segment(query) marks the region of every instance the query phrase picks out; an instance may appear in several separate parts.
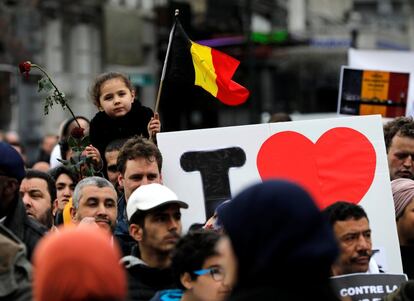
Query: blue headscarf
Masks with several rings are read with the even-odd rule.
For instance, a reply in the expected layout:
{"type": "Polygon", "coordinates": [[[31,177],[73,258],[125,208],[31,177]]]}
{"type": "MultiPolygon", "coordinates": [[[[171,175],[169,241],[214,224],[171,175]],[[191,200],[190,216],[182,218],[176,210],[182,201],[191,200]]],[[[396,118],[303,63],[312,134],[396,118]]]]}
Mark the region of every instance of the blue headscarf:
{"type": "Polygon", "coordinates": [[[330,267],[338,255],[338,247],[331,227],[314,202],[310,195],[303,189],[297,185],[290,182],[278,180],[261,183],[246,189],[229,202],[218,209],[218,215],[231,242],[239,264],[238,271],[238,286],[249,287],[260,285],[268,285],[293,282],[306,276],[306,282],[318,283],[322,279],[326,282],[330,274],[330,267]]]}

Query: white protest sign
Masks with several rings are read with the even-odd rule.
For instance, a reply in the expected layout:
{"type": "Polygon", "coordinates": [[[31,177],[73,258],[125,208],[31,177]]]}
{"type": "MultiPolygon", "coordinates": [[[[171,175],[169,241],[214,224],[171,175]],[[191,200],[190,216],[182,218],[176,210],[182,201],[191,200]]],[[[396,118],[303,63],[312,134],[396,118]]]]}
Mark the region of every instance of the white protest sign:
{"type": "Polygon", "coordinates": [[[189,209],[183,211],[183,224],[186,229],[194,222],[203,223],[212,214],[216,205],[225,200],[230,198],[251,184],[270,178],[281,178],[297,182],[306,188],[315,198],[319,207],[323,208],[336,201],[343,200],[358,203],[364,207],[369,217],[374,246],[385,250],[385,255],[387,272],[402,273],[402,268],[395,222],[394,209],[380,115],[350,117],[242,126],[186,131],[161,133],[157,135],[158,144],[164,159],[162,172],[165,185],[174,190],[181,199],[189,203],[189,209]]]}
{"type": "MultiPolygon", "coordinates": [[[[406,51],[376,50],[364,50],[350,49],[348,52],[348,66],[353,68],[377,70],[396,72],[405,72],[410,73],[414,71],[414,52],[406,51]]],[[[414,116],[414,78],[410,75],[408,94],[406,116],[414,116]]]]}

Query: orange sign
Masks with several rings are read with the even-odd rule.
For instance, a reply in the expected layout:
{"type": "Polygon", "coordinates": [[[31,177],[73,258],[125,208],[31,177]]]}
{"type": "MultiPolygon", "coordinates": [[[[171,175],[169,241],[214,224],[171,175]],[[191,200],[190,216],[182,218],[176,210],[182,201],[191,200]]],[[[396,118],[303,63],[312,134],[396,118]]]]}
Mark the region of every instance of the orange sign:
{"type": "Polygon", "coordinates": [[[383,102],[388,99],[388,93],[390,76],[390,72],[370,71],[364,71],[363,74],[362,84],[361,97],[362,99],[377,100],[383,102]]]}

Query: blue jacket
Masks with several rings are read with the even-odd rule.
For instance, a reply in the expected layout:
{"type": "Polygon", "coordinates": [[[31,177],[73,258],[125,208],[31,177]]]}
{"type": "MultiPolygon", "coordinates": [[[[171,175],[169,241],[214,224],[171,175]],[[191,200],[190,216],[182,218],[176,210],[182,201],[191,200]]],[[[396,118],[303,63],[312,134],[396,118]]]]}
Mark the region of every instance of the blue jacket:
{"type": "Polygon", "coordinates": [[[154,296],[150,301],[180,301],[182,297],[183,293],[183,290],[179,289],[168,289],[170,290],[165,290],[157,292],[154,296]]]}
{"type": "Polygon", "coordinates": [[[117,223],[114,231],[114,235],[118,241],[122,251],[123,256],[131,255],[132,248],[136,245],[136,241],[129,235],[129,227],[126,212],[126,205],[125,196],[123,195],[118,199],[117,208],[117,223]]]}

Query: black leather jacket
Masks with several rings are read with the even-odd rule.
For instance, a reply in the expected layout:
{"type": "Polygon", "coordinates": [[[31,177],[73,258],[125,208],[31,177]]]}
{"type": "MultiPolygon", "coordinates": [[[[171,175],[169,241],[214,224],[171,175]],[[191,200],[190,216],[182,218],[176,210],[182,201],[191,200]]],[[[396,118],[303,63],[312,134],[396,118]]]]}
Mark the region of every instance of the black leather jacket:
{"type": "Polygon", "coordinates": [[[47,232],[47,228],[28,216],[25,209],[23,201],[19,198],[14,201],[14,207],[11,211],[7,216],[5,220],[4,225],[10,230],[25,244],[27,251],[27,256],[29,260],[31,260],[34,249],[37,243],[43,236],[47,232]]]}

